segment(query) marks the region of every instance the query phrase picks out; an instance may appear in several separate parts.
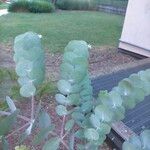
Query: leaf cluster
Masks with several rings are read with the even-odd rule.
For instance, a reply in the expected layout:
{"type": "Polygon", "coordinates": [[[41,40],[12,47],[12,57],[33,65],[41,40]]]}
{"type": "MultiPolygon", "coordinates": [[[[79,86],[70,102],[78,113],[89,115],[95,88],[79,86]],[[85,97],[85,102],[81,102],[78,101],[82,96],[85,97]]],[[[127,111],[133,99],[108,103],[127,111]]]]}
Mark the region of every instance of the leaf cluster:
{"type": "Polygon", "coordinates": [[[18,83],[19,83],[21,87],[20,90],[20,94],[24,97],[30,97],[34,95],[35,95],[36,89],[36,87],[42,83],[44,79],[45,70],[44,57],[44,51],[41,45],[41,42],[39,37],[38,34],[31,32],[27,32],[25,33],[20,35],[15,38],[14,47],[14,60],[16,64],[16,72],[19,77],[18,79],[18,83]]]}

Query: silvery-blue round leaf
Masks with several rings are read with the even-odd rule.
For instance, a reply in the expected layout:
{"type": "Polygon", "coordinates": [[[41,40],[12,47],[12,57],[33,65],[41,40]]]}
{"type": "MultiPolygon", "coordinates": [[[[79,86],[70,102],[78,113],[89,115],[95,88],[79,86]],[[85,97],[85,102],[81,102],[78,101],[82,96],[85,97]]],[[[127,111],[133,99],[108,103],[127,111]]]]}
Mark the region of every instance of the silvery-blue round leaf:
{"type": "Polygon", "coordinates": [[[19,61],[19,62],[16,66],[16,72],[18,76],[23,77],[28,76],[28,75],[32,70],[33,66],[32,62],[24,59],[25,60],[19,61]]]}
{"type": "Polygon", "coordinates": [[[78,57],[75,53],[71,52],[68,52],[64,53],[63,57],[63,61],[68,63],[73,64],[73,62],[72,61],[76,58],[78,57]]]}
{"type": "Polygon", "coordinates": [[[86,113],[91,111],[93,107],[93,102],[92,101],[88,101],[83,103],[82,102],[81,108],[82,112],[86,113]]]}
{"type": "Polygon", "coordinates": [[[95,141],[99,139],[99,135],[97,131],[93,128],[89,128],[84,130],[84,135],[87,140],[91,140],[95,141]]]}
{"type": "Polygon", "coordinates": [[[113,112],[109,110],[109,108],[103,105],[100,105],[96,106],[96,107],[94,111],[96,116],[103,122],[111,122],[114,116],[113,112]]]}
{"type": "Polygon", "coordinates": [[[120,107],[122,104],[122,99],[120,95],[116,92],[115,91],[111,91],[109,94],[109,97],[112,104],[112,107],[120,107]]]}
{"type": "Polygon", "coordinates": [[[59,104],[68,105],[71,103],[69,101],[64,95],[60,94],[56,94],[55,97],[56,100],[59,104]]]}
{"type": "Polygon", "coordinates": [[[122,148],[122,150],[140,150],[142,149],[137,149],[137,147],[136,146],[132,144],[127,141],[128,142],[124,142],[122,148]]]}
{"type": "Polygon", "coordinates": [[[136,145],[134,146],[140,149],[142,149],[142,146],[141,141],[139,137],[140,136],[134,135],[130,137],[128,141],[129,142],[134,145],[136,145]]]}
{"type": "Polygon", "coordinates": [[[59,106],[56,106],[56,111],[59,116],[63,116],[68,114],[68,112],[65,106],[61,105],[57,105],[59,106]]]}
{"type": "Polygon", "coordinates": [[[142,140],[142,145],[145,150],[149,150],[150,148],[150,130],[145,130],[140,134],[141,142],[142,140]]]}
{"type": "Polygon", "coordinates": [[[70,104],[74,105],[78,105],[80,102],[80,98],[79,94],[71,94],[67,96],[67,98],[70,104]]]}
{"type": "Polygon", "coordinates": [[[35,95],[36,90],[35,86],[31,83],[30,82],[24,85],[20,88],[20,94],[24,97],[30,97],[34,95],[35,95]]]}
{"type": "Polygon", "coordinates": [[[123,104],[125,108],[130,109],[134,108],[136,104],[135,101],[135,100],[133,96],[132,97],[130,96],[124,96],[123,99],[123,104]]]}
{"type": "Polygon", "coordinates": [[[19,85],[22,86],[30,82],[32,83],[33,81],[27,77],[19,77],[18,80],[19,85]]]}
{"type": "Polygon", "coordinates": [[[31,80],[33,80],[33,84],[36,86],[40,85],[43,81],[45,77],[45,68],[44,67],[40,67],[36,66],[36,68],[34,65],[34,70],[33,68],[31,72],[29,72],[29,75],[28,75],[31,80]]]}
{"type": "Polygon", "coordinates": [[[106,123],[101,122],[100,125],[100,126],[97,131],[98,131],[100,135],[105,135],[109,133],[110,133],[111,127],[106,123]]]}
{"type": "Polygon", "coordinates": [[[77,54],[78,56],[79,54],[82,55],[83,57],[87,57],[88,59],[89,56],[88,49],[88,45],[85,41],[81,41],[73,40],[72,42],[71,40],[65,48],[65,51],[71,51],[77,54]]]}
{"type": "Polygon", "coordinates": [[[67,95],[70,93],[71,93],[72,89],[71,85],[68,81],[64,80],[59,80],[57,84],[58,89],[62,94],[67,95]]]}
{"type": "Polygon", "coordinates": [[[98,128],[100,127],[100,121],[93,113],[90,117],[90,121],[93,126],[93,127],[98,128]]]}
{"type": "Polygon", "coordinates": [[[128,96],[132,94],[133,90],[133,87],[129,79],[124,79],[120,82],[119,82],[118,86],[121,93],[120,94],[124,96],[128,96]]]}

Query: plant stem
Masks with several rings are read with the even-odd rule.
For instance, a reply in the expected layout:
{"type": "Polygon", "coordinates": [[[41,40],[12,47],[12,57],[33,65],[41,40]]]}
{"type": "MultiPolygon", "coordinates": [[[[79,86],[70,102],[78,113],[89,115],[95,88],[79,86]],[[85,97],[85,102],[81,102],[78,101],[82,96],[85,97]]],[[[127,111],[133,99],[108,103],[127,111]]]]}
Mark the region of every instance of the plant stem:
{"type": "Polygon", "coordinates": [[[35,119],[34,118],[34,103],[35,99],[34,101],[34,95],[32,95],[31,104],[31,120],[35,119]]]}
{"type": "Polygon", "coordinates": [[[63,139],[67,136],[70,131],[68,131],[62,136],[62,140],[63,139]]]}
{"type": "Polygon", "coordinates": [[[61,139],[61,143],[65,146],[67,150],[69,150],[69,148],[67,144],[62,140],[61,139]]]}
{"type": "Polygon", "coordinates": [[[6,138],[8,138],[15,133],[23,129],[29,125],[31,123],[29,122],[27,123],[14,131],[7,135],[6,138]]]}
{"type": "MultiPolygon", "coordinates": [[[[0,111],[0,115],[2,116],[5,115],[3,116],[8,116],[12,114],[12,113],[4,111],[0,111]]],[[[17,117],[26,121],[30,121],[30,119],[26,117],[21,115],[17,115],[17,117]]]]}
{"type": "Polygon", "coordinates": [[[62,139],[64,131],[64,128],[66,116],[64,114],[63,119],[61,129],[60,138],[62,139]]]}
{"type": "Polygon", "coordinates": [[[70,150],[74,150],[74,144],[75,140],[74,133],[74,129],[72,129],[69,139],[69,148],[70,150]]]}

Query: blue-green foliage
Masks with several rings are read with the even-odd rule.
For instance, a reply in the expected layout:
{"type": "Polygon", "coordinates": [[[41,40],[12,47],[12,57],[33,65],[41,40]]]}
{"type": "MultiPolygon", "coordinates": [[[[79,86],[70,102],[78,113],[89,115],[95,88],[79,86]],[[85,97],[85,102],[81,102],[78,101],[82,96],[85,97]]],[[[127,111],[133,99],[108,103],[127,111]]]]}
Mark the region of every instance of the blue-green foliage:
{"type": "Polygon", "coordinates": [[[63,61],[60,67],[61,73],[60,71],[61,76],[61,80],[58,81],[57,86],[60,92],[60,94],[57,94],[56,97],[56,101],[61,104],[64,105],[76,105],[76,106],[80,105],[83,113],[87,112],[86,111],[84,108],[82,109],[83,105],[87,105],[86,104],[91,102],[93,93],[92,92],[91,82],[89,78],[88,69],[88,59],[89,55],[88,50],[88,46],[86,42],[82,41],[72,41],[66,46],[64,55],[63,56],[63,61]]]}
{"type": "Polygon", "coordinates": [[[145,130],[139,135],[141,136],[134,135],[129,138],[129,140],[125,141],[123,144],[123,145],[122,149],[125,150],[150,150],[150,130],[145,130]]]}
{"type": "Polygon", "coordinates": [[[60,68],[61,72],[60,71],[61,80],[58,81],[57,86],[60,93],[55,96],[56,100],[60,105],[56,106],[56,111],[58,115],[63,116],[67,115],[71,115],[71,122],[70,120],[65,124],[70,126],[69,131],[73,127],[75,122],[80,128],[79,128],[74,135],[77,138],[86,140],[88,142],[84,145],[80,145],[82,144],[77,145],[78,149],[92,149],[96,150],[103,143],[106,138],[106,136],[110,131],[112,123],[116,122],[124,118],[125,110],[133,108],[138,103],[142,101],[144,97],[150,94],[150,69],[145,71],[141,71],[137,74],[133,74],[128,78],[126,78],[119,82],[118,86],[113,88],[111,92],[104,91],[100,91],[97,99],[93,101],[91,82],[89,78],[88,71],[88,56],[89,58],[88,50],[88,46],[86,42],[82,41],[72,41],[65,47],[65,52],[63,56],[63,61],[60,68]]]}
{"type": "Polygon", "coordinates": [[[140,72],[136,74],[132,74],[129,78],[123,79],[123,80],[119,82],[118,86],[113,88],[111,92],[103,91],[100,92],[98,97],[97,102],[98,105],[94,108],[93,113],[90,117],[90,120],[94,129],[99,133],[99,137],[100,139],[94,141],[93,144],[96,145],[96,141],[98,145],[99,141],[101,144],[105,139],[107,137],[105,135],[109,133],[112,123],[124,119],[125,109],[130,109],[134,107],[135,107],[135,105],[145,99],[144,98],[144,97],[150,95],[150,69],[148,69],[144,71],[140,71],[140,72]],[[104,137],[105,137],[105,138],[101,138],[104,137]]]}
{"type": "MultiPolygon", "coordinates": [[[[88,117],[88,116],[85,115],[92,110],[93,106],[93,91],[89,77],[88,70],[88,57],[89,59],[88,45],[86,42],[82,41],[74,41],[76,40],[69,42],[65,49],[65,52],[63,56],[63,61],[60,67],[60,72],[61,80],[58,81],[57,86],[60,93],[55,96],[56,100],[59,104],[61,104],[56,107],[56,112],[60,115],[66,115],[70,114],[72,118],[74,121],[71,121],[71,127],[72,129],[74,123],[72,125],[72,122],[76,122],[79,126],[83,126],[84,122],[82,121],[86,121],[88,117]],[[69,110],[67,106],[73,106],[73,108],[69,110]]],[[[70,124],[70,123],[67,122],[67,124],[70,124]]]]}
{"type": "Polygon", "coordinates": [[[15,38],[14,47],[14,60],[16,64],[16,72],[19,77],[18,79],[18,83],[21,85],[20,94],[25,97],[29,97],[35,94],[36,88],[39,85],[43,82],[45,73],[44,55],[44,51],[41,45],[41,41],[38,35],[38,34],[32,32],[28,32],[18,36],[15,38]]]}

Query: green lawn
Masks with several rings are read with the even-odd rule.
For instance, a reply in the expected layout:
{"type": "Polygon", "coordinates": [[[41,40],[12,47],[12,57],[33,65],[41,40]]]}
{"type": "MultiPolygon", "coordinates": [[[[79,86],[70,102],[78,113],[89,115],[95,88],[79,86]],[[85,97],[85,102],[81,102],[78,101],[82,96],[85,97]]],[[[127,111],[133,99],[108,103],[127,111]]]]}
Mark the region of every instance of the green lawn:
{"type": "Polygon", "coordinates": [[[42,14],[20,13],[11,13],[5,16],[1,16],[0,19],[0,42],[12,42],[15,36],[22,33],[29,31],[33,31],[39,33],[37,34],[42,34],[43,38],[42,38],[45,48],[47,48],[52,52],[63,52],[63,50],[66,44],[71,40],[84,40],[91,44],[91,45],[98,46],[116,46],[120,37],[123,21],[124,17],[117,15],[112,15],[104,13],[99,12],[77,11],[65,11],[56,13],[48,14],[42,14]]]}
{"type": "Polygon", "coordinates": [[[6,3],[0,3],[0,9],[7,9],[8,8],[8,4],[6,3]]]}

